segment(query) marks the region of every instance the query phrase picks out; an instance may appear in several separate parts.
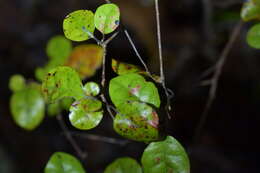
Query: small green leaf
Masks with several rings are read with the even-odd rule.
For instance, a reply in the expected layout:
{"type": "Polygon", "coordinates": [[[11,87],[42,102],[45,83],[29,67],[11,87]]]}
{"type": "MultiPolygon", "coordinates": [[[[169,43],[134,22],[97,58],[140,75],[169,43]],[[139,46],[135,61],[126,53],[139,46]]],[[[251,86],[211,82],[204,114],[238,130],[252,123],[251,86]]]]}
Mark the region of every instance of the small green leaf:
{"type": "Polygon", "coordinates": [[[117,159],[114,161],[105,169],[104,173],[142,173],[142,169],[138,162],[135,160],[129,157],[123,157],[125,158],[121,158],[117,159]]]}
{"type": "Polygon", "coordinates": [[[77,100],[82,98],[83,96],[84,98],[84,91],[82,87],[83,87],[80,79],[79,76],[75,70],[69,67],[61,66],[62,67],[57,67],[51,70],[46,76],[43,82],[42,87],[43,94],[46,100],[50,103],[52,103],[66,97],[71,97],[77,100]]]}
{"type": "Polygon", "coordinates": [[[78,160],[78,159],[71,155],[63,152],[55,152],[51,157],[46,166],[44,170],[44,173],[85,173],[85,171],[82,165],[78,160]]]}
{"type": "Polygon", "coordinates": [[[57,102],[48,104],[47,107],[47,111],[48,115],[52,117],[52,116],[56,116],[56,115],[60,114],[61,110],[60,106],[60,102],[59,101],[57,102]]]}
{"type": "Polygon", "coordinates": [[[109,94],[113,103],[116,107],[128,101],[139,101],[152,104],[153,105],[157,107],[160,107],[160,99],[157,88],[155,86],[152,82],[146,82],[144,78],[140,75],[133,73],[128,74],[122,75],[112,79],[110,82],[109,87],[109,94]]]}
{"type": "Polygon", "coordinates": [[[63,98],[60,102],[61,108],[67,111],[69,111],[70,107],[74,101],[74,99],[72,98],[63,98]]]}
{"type": "Polygon", "coordinates": [[[150,143],[146,149],[145,149],[141,160],[143,167],[144,173],[189,173],[190,171],[190,166],[188,157],[184,149],[180,143],[177,140],[170,136],[169,136],[163,141],[150,143]]]}
{"type": "Polygon", "coordinates": [[[111,3],[109,4],[105,4],[101,6],[96,10],[94,18],[95,27],[102,33],[104,34],[108,34],[114,31],[119,25],[120,11],[117,5],[111,3]]]}
{"type": "Polygon", "coordinates": [[[9,87],[13,92],[22,90],[23,89],[26,87],[25,80],[23,76],[18,74],[11,76],[9,83],[9,87]]]}
{"type": "Polygon", "coordinates": [[[24,89],[16,92],[12,95],[10,104],[11,108],[11,112],[14,120],[18,126],[27,130],[34,130],[42,121],[44,117],[44,109],[45,103],[44,105],[44,100],[41,94],[38,90],[31,88],[26,88],[24,89]]]}
{"type": "Polygon", "coordinates": [[[70,121],[74,127],[79,128],[77,129],[86,130],[91,129],[97,126],[100,122],[103,116],[103,111],[101,110],[102,106],[102,103],[98,100],[94,98],[88,97],[90,98],[84,98],[75,102],[71,105],[69,117],[70,121]]]}
{"type": "Polygon", "coordinates": [[[258,49],[260,49],[260,24],[257,24],[252,27],[250,29],[247,34],[247,43],[252,47],[258,49]]]}
{"type": "Polygon", "coordinates": [[[155,110],[151,109],[153,108],[147,105],[147,104],[134,101],[130,101],[128,102],[121,104],[123,105],[118,106],[118,113],[114,119],[113,124],[115,131],[122,136],[126,138],[138,141],[148,142],[153,141],[158,139],[159,135],[159,126],[158,128],[159,123],[159,119],[157,114],[155,110]]]}
{"type": "Polygon", "coordinates": [[[94,16],[93,12],[86,10],[77,10],[67,15],[63,22],[63,28],[65,36],[69,39],[75,41],[83,41],[89,39],[90,37],[88,33],[88,32],[93,33],[95,28],[94,23],[94,16]]]}
{"type": "Polygon", "coordinates": [[[84,86],[84,90],[86,95],[89,96],[95,96],[99,94],[100,93],[100,89],[98,84],[94,82],[87,82],[84,86]]]}
{"type": "Polygon", "coordinates": [[[71,41],[67,39],[64,36],[58,35],[53,37],[48,41],[46,49],[46,51],[49,58],[54,59],[57,61],[59,61],[59,64],[64,64],[69,56],[72,50],[72,48],[71,41]]]}
{"type": "Polygon", "coordinates": [[[241,13],[241,17],[244,21],[248,21],[256,19],[260,19],[260,6],[256,5],[252,0],[247,1],[249,2],[245,2],[242,8],[241,13]]]}

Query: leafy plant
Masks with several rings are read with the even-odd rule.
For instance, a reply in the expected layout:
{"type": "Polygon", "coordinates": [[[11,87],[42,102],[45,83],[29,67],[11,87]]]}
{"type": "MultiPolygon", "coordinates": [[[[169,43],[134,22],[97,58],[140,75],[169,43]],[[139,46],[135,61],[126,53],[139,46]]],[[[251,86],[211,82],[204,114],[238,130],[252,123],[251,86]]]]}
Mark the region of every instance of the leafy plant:
{"type": "MultiPolygon", "coordinates": [[[[105,72],[107,46],[117,35],[118,31],[112,34],[106,39],[107,34],[114,32],[118,28],[120,21],[120,14],[119,7],[112,3],[99,6],[95,13],[88,10],[78,10],[67,15],[63,22],[63,29],[66,38],[59,36],[54,37],[48,42],[46,50],[49,60],[45,67],[36,69],[36,78],[43,83],[26,83],[24,78],[19,75],[13,76],[10,81],[10,88],[14,93],[11,99],[11,108],[14,120],[21,127],[27,130],[33,130],[40,124],[44,116],[45,105],[46,103],[48,113],[53,116],[60,114],[62,109],[69,110],[69,118],[71,125],[80,130],[88,130],[96,127],[101,121],[105,111],[110,114],[113,119],[113,125],[114,129],[119,135],[132,140],[150,143],[143,153],[142,160],[142,167],[133,159],[127,157],[118,159],[112,163],[105,169],[105,173],[115,172],[136,173],[144,171],[144,173],[172,173],[189,173],[190,169],[188,157],[180,143],[171,136],[166,137],[161,135],[159,119],[164,116],[157,113],[161,106],[161,101],[157,86],[163,87],[167,99],[166,112],[169,111],[169,91],[165,86],[163,73],[159,76],[151,74],[145,65],[145,71],[134,65],[121,62],[113,59],[111,66],[114,71],[119,76],[112,78],[109,82],[109,86],[106,85],[106,70],[105,72]],[[95,74],[95,72],[102,64],[102,73],[100,85],[94,82],[90,82],[82,83],[82,79],[85,79],[95,74]],[[80,45],[73,48],[69,40],[80,42],[91,38],[95,40],[97,44],[85,45],[80,45]],[[104,92],[108,86],[110,99],[115,107],[111,106],[104,92]],[[102,33],[102,39],[98,39],[94,34],[95,28],[102,33]],[[107,110],[102,110],[104,106],[107,110]],[[111,112],[116,112],[116,116],[111,112]]],[[[52,155],[45,168],[46,173],[53,172],[57,173],[64,172],[85,172],[81,164],[74,156],[61,152],[57,152],[52,155]]]]}

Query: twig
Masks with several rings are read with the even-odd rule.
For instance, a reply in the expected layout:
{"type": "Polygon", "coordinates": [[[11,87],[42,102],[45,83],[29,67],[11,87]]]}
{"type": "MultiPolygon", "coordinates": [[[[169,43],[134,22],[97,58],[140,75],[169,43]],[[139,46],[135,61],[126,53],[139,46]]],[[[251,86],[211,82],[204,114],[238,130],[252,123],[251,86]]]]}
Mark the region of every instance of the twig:
{"type": "Polygon", "coordinates": [[[129,143],[129,141],[127,140],[122,140],[114,138],[112,138],[104,136],[97,135],[91,134],[82,133],[74,132],[70,132],[70,134],[74,136],[78,136],[83,138],[87,138],[87,139],[99,141],[112,144],[116,144],[122,146],[123,146],[129,143]]]}
{"type": "Polygon", "coordinates": [[[87,153],[83,152],[77,143],[73,138],[65,124],[61,114],[57,115],[56,117],[62,130],[65,135],[65,136],[72,146],[76,152],[79,158],[80,156],[81,160],[83,160],[87,157],[87,153]]]}
{"type": "Polygon", "coordinates": [[[171,112],[170,97],[170,93],[169,95],[168,90],[165,83],[164,67],[163,63],[162,50],[161,35],[160,22],[160,18],[159,5],[158,0],[155,0],[155,4],[156,18],[157,33],[158,45],[159,54],[160,68],[160,73],[161,83],[163,88],[165,92],[165,94],[167,98],[166,111],[169,119],[171,119],[171,117],[169,113],[170,110],[171,112]]]}
{"type": "Polygon", "coordinates": [[[243,23],[242,21],[239,21],[237,25],[235,26],[233,32],[232,30],[232,35],[231,35],[229,40],[222,52],[220,57],[215,67],[215,71],[211,80],[211,86],[209,92],[209,94],[206,105],[203,112],[198,124],[198,125],[195,130],[195,134],[193,140],[193,141],[195,144],[198,140],[205,123],[210,109],[213,103],[216,96],[217,89],[219,80],[221,74],[228,55],[233,46],[233,45],[237,38],[242,27],[243,23]]]}

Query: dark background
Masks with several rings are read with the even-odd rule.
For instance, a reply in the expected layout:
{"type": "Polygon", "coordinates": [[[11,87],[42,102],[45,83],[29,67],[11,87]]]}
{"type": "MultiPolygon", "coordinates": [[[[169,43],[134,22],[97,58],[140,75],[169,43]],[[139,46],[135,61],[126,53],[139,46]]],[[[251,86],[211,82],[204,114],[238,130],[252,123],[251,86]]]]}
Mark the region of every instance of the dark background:
{"type": "MultiPolygon", "coordinates": [[[[175,95],[172,105],[173,106],[172,119],[168,123],[167,132],[178,139],[186,148],[190,156],[192,173],[260,173],[259,160],[259,138],[260,72],[260,51],[250,48],[246,43],[246,33],[251,23],[245,23],[228,57],[220,78],[218,91],[198,143],[193,144],[194,131],[203,112],[208,94],[209,86],[200,86],[202,73],[215,64],[227,42],[234,27],[239,20],[239,16],[242,0],[164,0],[160,2],[161,8],[162,38],[165,63],[166,80],[168,87],[174,91],[175,95]]],[[[15,125],[10,115],[9,104],[11,93],[8,87],[8,80],[12,74],[20,73],[28,79],[33,79],[35,67],[43,66],[47,59],[45,52],[45,46],[48,39],[57,34],[62,34],[62,21],[67,14],[78,9],[95,9],[105,1],[102,0],[0,0],[0,7],[0,159],[0,173],[38,173],[42,172],[51,154],[56,151],[65,151],[77,155],[64,136],[55,118],[46,117],[43,122],[35,131],[27,132],[15,125]]],[[[153,72],[158,72],[158,62],[156,44],[156,34],[155,15],[152,0],[131,0],[125,1],[115,0],[121,9],[122,21],[133,37],[139,50],[153,72]]],[[[83,165],[88,172],[99,173],[103,171],[106,165],[121,156],[129,156],[140,160],[145,144],[136,142],[131,142],[123,146],[77,137],[76,139],[80,144],[81,148],[89,154],[83,165]]],[[[122,32],[108,47],[108,58],[116,58],[123,61],[140,65],[122,32]]],[[[111,118],[106,114],[101,125],[95,129],[87,132],[93,134],[121,138],[113,131],[111,118]]],[[[98,81],[100,72],[92,80],[98,81]]],[[[114,75],[109,71],[108,76],[114,75]]],[[[69,129],[74,130],[68,123],[69,129]]]]}

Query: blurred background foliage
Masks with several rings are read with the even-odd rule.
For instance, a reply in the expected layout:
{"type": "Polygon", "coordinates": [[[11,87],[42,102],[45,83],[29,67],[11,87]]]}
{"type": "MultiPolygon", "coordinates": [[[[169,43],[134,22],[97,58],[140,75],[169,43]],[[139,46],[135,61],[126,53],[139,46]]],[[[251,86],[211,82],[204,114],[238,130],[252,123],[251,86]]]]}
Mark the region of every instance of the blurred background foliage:
{"type": "MultiPolygon", "coordinates": [[[[203,111],[208,94],[208,86],[200,86],[202,73],[214,65],[227,41],[233,28],[239,19],[242,0],[174,0],[161,0],[162,39],[165,64],[166,80],[168,87],[174,91],[175,95],[173,103],[172,119],[168,123],[167,132],[178,139],[186,148],[190,156],[192,173],[238,173],[242,172],[259,173],[260,169],[257,159],[259,154],[258,134],[259,130],[260,82],[260,51],[252,48],[246,44],[246,34],[249,28],[254,22],[245,24],[227,59],[220,81],[216,99],[211,109],[199,143],[193,146],[192,139],[196,126],[203,111]]],[[[106,1],[102,0],[8,0],[1,0],[0,5],[0,97],[0,173],[41,173],[50,155],[56,151],[63,151],[76,154],[63,135],[55,119],[46,117],[41,125],[34,132],[27,132],[19,128],[11,118],[9,107],[11,92],[8,88],[8,81],[11,75],[18,73],[22,74],[28,79],[34,79],[34,72],[37,67],[44,66],[48,60],[45,51],[47,41],[54,35],[63,34],[62,27],[63,18],[70,12],[80,9],[94,9],[106,1]]],[[[155,14],[152,0],[136,0],[126,1],[114,0],[121,10],[123,24],[131,33],[138,48],[153,72],[158,72],[158,61],[156,43],[156,37],[155,14]]],[[[82,148],[88,152],[88,157],[84,162],[87,172],[101,173],[107,164],[121,156],[128,156],[140,159],[145,144],[134,142],[129,142],[122,145],[110,144],[94,140],[76,137],[82,148]]],[[[140,65],[122,31],[108,47],[108,58],[114,58],[126,62],[140,65]]],[[[111,118],[107,114],[99,127],[86,133],[88,133],[118,138],[120,137],[113,131],[111,118]]],[[[99,81],[100,69],[91,80],[99,81]]],[[[108,67],[108,76],[113,77],[112,69],[108,67]]],[[[76,131],[69,124],[67,119],[67,124],[71,130],[76,131]]]]}

